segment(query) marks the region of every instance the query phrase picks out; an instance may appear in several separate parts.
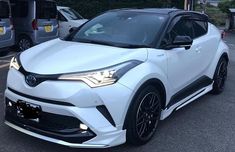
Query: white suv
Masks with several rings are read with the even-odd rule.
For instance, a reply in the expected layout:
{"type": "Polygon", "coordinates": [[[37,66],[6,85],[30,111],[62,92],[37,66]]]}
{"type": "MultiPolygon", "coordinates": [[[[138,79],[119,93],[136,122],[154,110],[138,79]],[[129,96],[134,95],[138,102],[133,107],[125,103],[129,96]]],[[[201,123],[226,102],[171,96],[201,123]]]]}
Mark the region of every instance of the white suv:
{"type": "Polygon", "coordinates": [[[64,40],[56,39],[34,47],[18,55],[12,59],[8,75],[7,86],[5,93],[6,112],[5,117],[5,123],[12,128],[41,139],[60,144],[73,147],[94,148],[104,148],[119,145],[127,141],[132,144],[139,145],[146,143],[154,136],[159,120],[165,119],[175,110],[179,109],[203,95],[209,92],[220,94],[224,89],[229,58],[228,48],[221,38],[221,33],[215,26],[208,22],[208,16],[195,12],[190,12],[174,9],[122,9],[109,11],[91,20],[75,31],[64,40]]]}

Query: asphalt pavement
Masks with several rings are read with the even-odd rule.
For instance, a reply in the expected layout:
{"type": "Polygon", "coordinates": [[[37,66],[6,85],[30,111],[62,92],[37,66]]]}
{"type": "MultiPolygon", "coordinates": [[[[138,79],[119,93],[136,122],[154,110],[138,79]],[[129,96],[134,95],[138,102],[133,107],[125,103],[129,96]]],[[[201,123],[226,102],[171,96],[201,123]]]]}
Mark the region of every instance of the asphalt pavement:
{"type": "Polygon", "coordinates": [[[74,149],[67,147],[54,144],[34,138],[14,130],[8,127],[4,124],[3,98],[3,94],[5,87],[7,74],[10,58],[15,53],[11,53],[9,57],[0,57],[0,152],[94,152],[168,152],[235,152],[235,33],[233,34],[228,34],[225,40],[231,50],[231,60],[229,66],[229,74],[225,90],[223,94],[215,96],[210,94],[204,96],[180,110],[174,113],[168,118],[161,122],[153,139],[147,145],[135,147],[125,144],[117,147],[105,149],[74,149]]]}

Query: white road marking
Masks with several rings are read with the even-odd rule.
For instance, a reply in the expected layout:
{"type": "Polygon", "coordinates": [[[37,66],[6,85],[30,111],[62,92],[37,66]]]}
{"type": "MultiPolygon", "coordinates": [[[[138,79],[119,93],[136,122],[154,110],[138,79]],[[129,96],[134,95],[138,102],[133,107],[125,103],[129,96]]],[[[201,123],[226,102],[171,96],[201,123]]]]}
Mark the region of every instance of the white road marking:
{"type": "Polygon", "coordinates": [[[0,69],[4,68],[9,66],[9,63],[1,65],[0,64],[0,69]]]}

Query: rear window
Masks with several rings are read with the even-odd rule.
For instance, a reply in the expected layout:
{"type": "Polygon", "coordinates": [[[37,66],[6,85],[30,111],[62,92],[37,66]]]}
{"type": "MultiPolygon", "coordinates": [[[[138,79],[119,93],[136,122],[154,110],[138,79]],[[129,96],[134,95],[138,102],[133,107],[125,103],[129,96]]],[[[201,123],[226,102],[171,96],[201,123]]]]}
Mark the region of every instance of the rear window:
{"type": "Polygon", "coordinates": [[[8,3],[3,1],[0,1],[0,18],[9,18],[9,14],[10,12],[8,3]]]}
{"type": "Polygon", "coordinates": [[[57,12],[56,3],[51,1],[37,1],[37,5],[36,9],[37,19],[55,19],[57,16],[57,12]]]}
{"type": "Polygon", "coordinates": [[[24,1],[13,1],[15,2],[11,2],[12,14],[13,17],[16,18],[24,18],[28,16],[28,2],[24,1]]]}
{"type": "Polygon", "coordinates": [[[61,9],[61,11],[65,16],[71,20],[76,20],[83,19],[83,18],[79,13],[74,10],[70,8],[68,9],[61,9]]]}

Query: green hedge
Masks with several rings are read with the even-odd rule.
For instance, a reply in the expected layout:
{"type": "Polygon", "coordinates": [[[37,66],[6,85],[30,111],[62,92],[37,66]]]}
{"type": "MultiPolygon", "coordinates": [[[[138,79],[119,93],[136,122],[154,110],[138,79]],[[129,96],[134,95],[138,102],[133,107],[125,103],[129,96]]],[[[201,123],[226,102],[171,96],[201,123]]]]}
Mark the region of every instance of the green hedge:
{"type": "Polygon", "coordinates": [[[124,8],[152,8],[169,7],[183,8],[183,5],[184,1],[182,0],[56,0],[58,4],[59,5],[64,6],[68,6],[73,8],[79,12],[80,14],[86,18],[91,18],[97,15],[98,14],[111,9],[124,8]]]}

